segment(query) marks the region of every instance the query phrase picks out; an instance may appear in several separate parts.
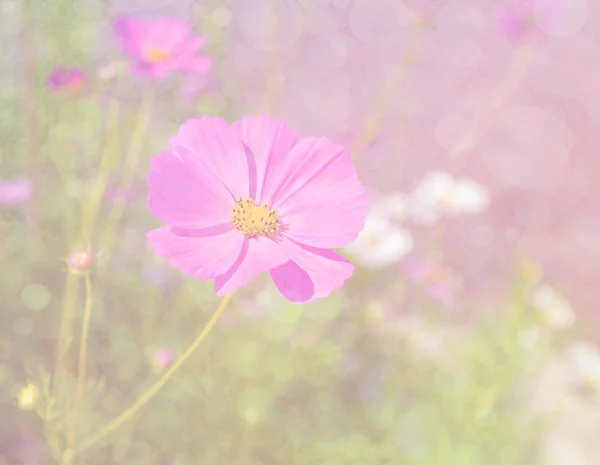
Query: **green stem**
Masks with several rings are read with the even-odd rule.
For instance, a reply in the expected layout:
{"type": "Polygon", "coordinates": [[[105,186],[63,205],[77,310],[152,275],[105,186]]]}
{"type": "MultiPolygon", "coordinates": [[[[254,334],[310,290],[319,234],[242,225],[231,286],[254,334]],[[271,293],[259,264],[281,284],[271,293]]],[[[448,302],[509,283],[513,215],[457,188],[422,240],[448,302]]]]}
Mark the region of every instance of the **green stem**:
{"type": "Polygon", "coordinates": [[[85,305],[81,332],[79,356],[77,386],[75,398],[67,441],[68,447],[72,447],[75,441],[76,429],[79,414],[83,398],[83,394],[85,383],[87,364],[87,350],[89,330],[92,311],[92,291],[90,275],[87,272],[84,278],[85,286],[85,305]]]}
{"type": "MultiPolygon", "coordinates": [[[[153,90],[148,90],[141,103],[136,124],[134,128],[128,149],[125,160],[126,165],[123,171],[118,187],[118,192],[123,192],[130,188],[134,179],[137,167],[139,163],[147,133],[151,115],[153,102],[153,90]]],[[[118,226],[122,218],[126,208],[126,202],[115,202],[109,212],[104,235],[100,249],[108,255],[113,247],[118,226]]]]}
{"type": "Polygon", "coordinates": [[[77,453],[88,449],[125,423],[129,419],[153,398],[174,374],[189,358],[201,344],[211,331],[225,310],[231,298],[231,294],[223,298],[215,311],[198,336],[186,350],[157,381],[143,392],[134,403],[111,421],[90,438],[85,441],[77,449],[77,453]]]}

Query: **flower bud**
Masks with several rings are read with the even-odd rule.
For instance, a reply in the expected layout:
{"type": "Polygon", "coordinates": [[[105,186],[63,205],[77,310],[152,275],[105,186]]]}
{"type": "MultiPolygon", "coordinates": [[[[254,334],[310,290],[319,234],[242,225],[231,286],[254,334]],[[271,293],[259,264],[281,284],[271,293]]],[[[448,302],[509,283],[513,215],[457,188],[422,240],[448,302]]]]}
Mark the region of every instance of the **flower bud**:
{"type": "Polygon", "coordinates": [[[78,273],[83,273],[89,271],[92,267],[94,263],[94,255],[92,251],[88,249],[81,249],[72,253],[69,257],[68,263],[71,270],[78,273]]]}

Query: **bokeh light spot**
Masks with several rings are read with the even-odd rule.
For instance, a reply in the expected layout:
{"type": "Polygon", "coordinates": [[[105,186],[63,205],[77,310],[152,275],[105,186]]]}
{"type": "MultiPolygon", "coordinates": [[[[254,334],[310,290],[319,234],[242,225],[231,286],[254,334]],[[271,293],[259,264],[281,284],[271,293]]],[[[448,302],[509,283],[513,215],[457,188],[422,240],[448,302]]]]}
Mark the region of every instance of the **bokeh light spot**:
{"type": "Polygon", "coordinates": [[[277,7],[273,8],[272,2],[263,2],[249,6],[248,0],[237,0],[236,4],[239,10],[237,14],[237,25],[243,38],[250,46],[260,50],[277,51],[288,49],[297,43],[304,30],[304,11],[295,1],[283,0],[277,2],[277,7]]]}
{"type": "Polygon", "coordinates": [[[268,391],[260,387],[247,387],[241,394],[238,400],[238,407],[240,414],[245,421],[251,425],[258,423],[258,422],[263,415],[271,400],[271,396],[268,391]]]}
{"type": "Polygon", "coordinates": [[[33,319],[29,317],[24,316],[16,319],[13,323],[13,332],[20,336],[28,336],[32,334],[35,328],[35,324],[33,319]]]}
{"type": "Polygon", "coordinates": [[[35,283],[31,283],[24,287],[21,293],[21,303],[30,310],[39,311],[45,309],[49,304],[52,297],[50,291],[43,285],[35,283]]]}
{"type": "Polygon", "coordinates": [[[588,16],[588,5],[587,0],[537,0],[534,4],[534,14],[536,25],[546,34],[552,37],[561,38],[571,37],[581,31],[587,22],[588,16]]]}
{"type": "Polygon", "coordinates": [[[403,4],[397,0],[381,0],[374,2],[371,0],[356,0],[350,12],[349,18],[351,30],[357,38],[367,45],[374,47],[382,46],[400,42],[405,36],[410,29],[411,20],[408,11],[403,4]]]}

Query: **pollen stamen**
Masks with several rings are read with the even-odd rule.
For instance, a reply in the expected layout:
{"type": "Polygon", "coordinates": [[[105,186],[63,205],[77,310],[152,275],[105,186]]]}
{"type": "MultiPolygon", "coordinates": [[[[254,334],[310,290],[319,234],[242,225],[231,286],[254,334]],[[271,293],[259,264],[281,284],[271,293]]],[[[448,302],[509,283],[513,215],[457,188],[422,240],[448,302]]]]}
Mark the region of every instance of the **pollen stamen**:
{"type": "Polygon", "coordinates": [[[148,51],[147,56],[148,60],[153,63],[158,63],[164,61],[168,56],[169,55],[167,51],[157,48],[153,48],[148,51]]]}
{"type": "Polygon", "coordinates": [[[270,210],[267,204],[260,205],[256,205],[253,199],[248,199],[243,201],[239,198],[233,211],[233,225],[244,234],[250,237],[262,236],[271,237],[275,235],[279,232],[280,222],[278,215],[277,210],[270,210]]]}

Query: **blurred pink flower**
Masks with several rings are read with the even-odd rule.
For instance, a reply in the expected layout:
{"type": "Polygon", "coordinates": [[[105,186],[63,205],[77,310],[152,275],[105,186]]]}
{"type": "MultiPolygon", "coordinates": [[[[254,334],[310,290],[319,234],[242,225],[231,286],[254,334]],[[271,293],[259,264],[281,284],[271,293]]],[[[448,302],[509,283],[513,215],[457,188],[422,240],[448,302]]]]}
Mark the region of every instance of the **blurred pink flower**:
{"type": "Polygon", "coordinates": [[[33,186],[30,181],[23,179],[13,179],[15,180],[4,181],[0,180],[0,205],[14,205],[26,202],[31,196],[33,192],[33,186]]]}
{"type": "Polygon", "coordinates": [[[140,196],[140,189],[135,185],[129,186],[126,188],[121,188],[117,183],[112,183],[107,186],[105,194],[105,201],[111,204],[123,204],[128,205],[136,201],[140,196]]]}
{"type": "Polygon", "coordinates": [[[522,1],[516,4],[512,4],[507,6],[503,9],[499,19],[499,24],[501,31],[507,38],[517,40],[521,39],[527,31],[532,21],[532,14],[530,2],[526,1],[522,1]]]}
{"type": "Polygon", "coordinates": [[[426,259],[413,259],[406,262],[405,272],[410,278],[419,283],[424,285],[428,294],[433,298],[447,307],[456,307],[456,293],[458,286],[458,280],[450,271],[435,263],[426,259]]]}
{"type": "Polygon", "coordinates": [[[363,227],[367,209],[365,190],[358,178],[347,149],[325,138],[302,137],[282,120],[266,116],[247,117],[231,126],[221,119],[206,116],[185,123],[163,153],[151,160],[149,206],[154,214],[168,225],[147,233],[157,253],[169,258],[171,265],[198,279],[214,279],[217,295],[226,295],[245,285],[256,275],[268,271],[279,290],[286,298],[294,302],[309,302],[328,295],[352,275],[354,267],[350,262],[330,249],[343,247],[355,239],[363,227]]]}
{"type": "Polygon", "coordinates": [[[157,79],[161,79],[176,71],[184,71],[200,75],[205,73],[212,67],[212,60],[207,56],[198,54],[198,50],[202,47],[205,41],[203,37],[191,35],[190,27],[186,22],[170,18],[147,19],[121,18],[115,22],[114,29],[123,51],[131,57],[134,69],[137,73],[157,79]]]}
{"type": "Polygon", "coordinates": [[[88,75],[83,69],[70,67],[58,67],[53,70],[49,76],[47,82],[52,89],[56,91],[78,94],[85,90],[88,82],[88,75]]]}
{"type": "Polygon", "coordinates": [[[153,365],[157,368],[163,369],[168,367],[173,362],[174,358],[174,354],[172,350],[167,348],[162,348],[157,350],[156,350],[154,354],[152,359],[153,365]]]}

